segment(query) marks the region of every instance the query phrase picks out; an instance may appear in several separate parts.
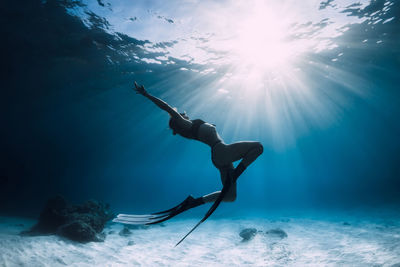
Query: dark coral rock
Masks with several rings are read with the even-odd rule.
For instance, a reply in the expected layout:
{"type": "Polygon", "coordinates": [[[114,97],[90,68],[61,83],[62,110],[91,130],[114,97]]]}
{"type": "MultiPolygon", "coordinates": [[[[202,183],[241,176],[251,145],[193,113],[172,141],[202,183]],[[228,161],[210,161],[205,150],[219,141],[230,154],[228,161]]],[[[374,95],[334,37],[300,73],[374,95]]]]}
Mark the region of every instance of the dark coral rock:
{"type": "Polygon", "coordinates": [[[257,230],[254,228],[247,228],[245,229],[244,229],[238,234],[244,239],[241,241],[245,242],[243,241],[248,241],[254,238],[254,237],[257,233],[257,230]]]}
{"type": "Polygon", "coordinates": [[[88,224],[97,232],[101,232],[104,228],[105,224],[108,220],[112,219],[113,215],[109,211],[109,205],[105,204],[92,200],[88,200],[84,204],[71,206],[68,208],[69,212],[69,221],[77,220],[81,220],[88,224]]]}
{"type": "Polygon", "coordinates": [[[129,241],[128,241],[127,245],[130,246],[134,245],[135,243],[135,242],[131,240],[129,241]]]}
{"type": "Polygon", "coordinates": [[[132,233],[127,226],[124,226],[124,227],[119,233],[120,236],[124,236],[126,237],[131,235],[132,233]]]}
{"type": "Polygon", "coordinates": [[[279,228],[275,228],[277,229],[272,229],[265,232],[268,235],[272,237],[277,237],[282,239],[287,237],[288,236],[286,232],[279,228]]]}
{"type": "Polygon", "coordinates": [[[343,225],[346,226],[350,226],[351,224],[347,222],[343,222],[343,225]]]}
{"type": "Polygon", "coordinates": [[[37,234],[58,234],[78,242],[100,241],[105,238],[100,235],[107,221],[112,219],[113,215],[110,211],[108,205],[91,200],[81,205],[70,205],[60,196],[48,200],[45,207],[41,213],[37,224],[24,234],[36,235],[37,234]]]}
{"type": "Polygon", "coordinates": [[[94,231],[92,227],[84,222],[80,221],[73,221],[73,222],[62,225],[59,229],[58,234],[74,241],[83,242],[98,241],[98,238],[95,231],[94,231]]]}
{"type": "Polygon", "coordinates": [[[66,223],[68,219],[68,216],[66,211],[67,203],[64,198],[60,196],[56,196],[56,197],[49,199],[46,204],[40,215],[38,223],[29,231],[33,234],[37,233],[40,234],[53,234],[57,231],[58,227],[66,223]]]}

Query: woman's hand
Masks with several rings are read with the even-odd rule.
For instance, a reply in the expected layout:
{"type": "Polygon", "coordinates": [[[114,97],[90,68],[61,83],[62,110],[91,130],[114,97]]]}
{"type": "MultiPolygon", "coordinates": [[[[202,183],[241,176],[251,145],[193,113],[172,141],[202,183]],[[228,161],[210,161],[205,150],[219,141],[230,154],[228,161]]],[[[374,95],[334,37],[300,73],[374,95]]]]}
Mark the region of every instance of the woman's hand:
{"type": "Polygon", "coordinates": [[[146,95],[147,93],[147,92],[144,87],[145,86],[141,85],[139,86],[136,82],[136,81],[134,82],[135,88],[133,88],[136,92],[137,93],[142,95],[146,95]]]}

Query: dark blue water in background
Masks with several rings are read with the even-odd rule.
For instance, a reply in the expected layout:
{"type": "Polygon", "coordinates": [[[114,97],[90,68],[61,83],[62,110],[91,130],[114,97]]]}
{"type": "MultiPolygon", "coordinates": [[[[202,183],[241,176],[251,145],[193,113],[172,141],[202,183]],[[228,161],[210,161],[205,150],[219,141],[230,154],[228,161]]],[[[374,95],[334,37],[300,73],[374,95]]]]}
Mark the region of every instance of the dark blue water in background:
{"type": "MultiPolygon", "coordinates": [[[[78,202],[92,198],[107,202],[118,212],[146,212],[166,208],[182,200],[189,194],[197,196],[221,189],[218,171],[211,164],[209,148],[201,143],[173,136],[168,128],[168,116],[130,89],[134,80],[143,84],[154,94],[194,116],[216,124],[226,142],[245,140],[256,140],[264,143],[264,153],[241,177],[238,184],[238,200],[233,204],[225,204],[216,213],[224,216],[259,211],[308,208],[348,208],[398,206],[400,198],[400,29],[399,25],[400,3],[394,0],[389,11],[381,15],[383,20],[396,17],[388,23],[368,24],[368,20],[362,23],[348,25],[349,30],[335,39],[340,47],[310,56],[365,80],[358,90],[368,91],[368,99],[348,90],[338,78],[320,76],[315,66],[308,66],[309,79],[317,98],[329,101],[339,97],[346,103],[346,107],[327,128],[309,127],[308,131],[298,135],[294,146],[283,149],[275,149],[272,144],[269,126],[261,115],[257,123],[246,127],[235,124],[224,125],[231,109],[229,103],[215,103],[216,109],[194,109],[192,103],[208,102],[208,99],[189,99],[217,78],[218,74],[202,76],[194,72],[181,71],[181,68],[196,68],[196,64],[177,59],[175,65],[155,64],[133,61],[121,52],[133,51],[140,57],[150,58],[160,56],[157,52],[147,54],[143,47],[148,41],[108,31],[109,23],[96,13],[87,13],[91,27],[84,24],[80,18],[68,12],[69,8],[80,5],[80,1],[31,1],[6,1],[0,8],[2,57],[1,64],[2,83],[0,101],[1,116],[0,147],[0,213],[21,215],[36,215],[47,198],[60,193],[71,201],[78,202]],[[339,52],[345,52],[340,62],[330,60],[339,52]],[[360,44],[364,39],[377,40],[362,46],[340,44],[360,44]]],[[[364,8],[348,8],[348,16],[368,17],[371,13],[383,9],[387,1],[375,0],[364,8]]]]}

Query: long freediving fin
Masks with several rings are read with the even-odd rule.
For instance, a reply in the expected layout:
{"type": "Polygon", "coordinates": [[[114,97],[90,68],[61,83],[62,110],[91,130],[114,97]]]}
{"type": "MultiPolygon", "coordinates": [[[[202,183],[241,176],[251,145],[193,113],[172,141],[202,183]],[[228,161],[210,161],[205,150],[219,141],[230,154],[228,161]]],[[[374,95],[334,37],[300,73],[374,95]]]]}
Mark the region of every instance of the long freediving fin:
{"type": "MultiPolygon", "coordinates": [[[[176,247],[177,246],[186,239],[186,237],[192,233],[198,226],[210,217],[212,213],[216,210],[227,193],[229,191],[230,187],[234,182],[230,181],[228,181],[223,187],[220,193],[220,194],[216,200],[210,208],[202,219],[185,235],[175,246],[176,247]]],[[[236,181],[236,179],[233,180],[236,181]]]]}
{"type": "Polygon", "coordinates": [[[163,211],[145,215],[139,215],[121,214],[117,215],[117,217],[113,219],[113,222],[117,222],[125,224],[146,225],[157,224],[172,218],[181,213],[191,208],[195,207],[199,205],[196,201],[192,196],[188,196],[185,200],[176,206],[170,209],[163,211]]]}

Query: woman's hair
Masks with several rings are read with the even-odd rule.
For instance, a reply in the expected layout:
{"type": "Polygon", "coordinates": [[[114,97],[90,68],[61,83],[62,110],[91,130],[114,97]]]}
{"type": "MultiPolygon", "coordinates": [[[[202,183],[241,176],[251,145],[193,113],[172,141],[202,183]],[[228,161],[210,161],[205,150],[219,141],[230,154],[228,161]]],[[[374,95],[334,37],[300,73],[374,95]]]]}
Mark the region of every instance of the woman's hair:
{"type": "MultiPolygon", "coordinates": [[[[184,137],[191,138],[191,135],[185,130],[180,127],[177,122],[172,116],[169,120],[169,126],[172,130],[174,135],[178,134],[184,137]]],[[[189,120],[189,118],[186,113],[187,112],[184,112],[179,114],[185,119],[189,120]]]]}

